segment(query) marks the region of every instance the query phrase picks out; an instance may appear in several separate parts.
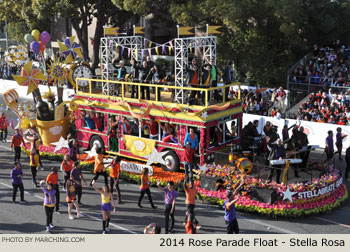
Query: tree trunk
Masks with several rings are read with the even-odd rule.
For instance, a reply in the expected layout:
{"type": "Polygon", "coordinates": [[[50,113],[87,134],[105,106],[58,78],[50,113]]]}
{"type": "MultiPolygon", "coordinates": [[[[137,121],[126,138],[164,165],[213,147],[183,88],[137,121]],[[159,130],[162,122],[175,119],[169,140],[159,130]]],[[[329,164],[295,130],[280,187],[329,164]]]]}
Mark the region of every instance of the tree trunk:
{"type": "Polygon", "coordinates": [[[105,24],[104,10],[102,8],[102,1],[98,1],[97,10],[97,20],[95,32],[94,37],[93,56],[93,62],[92,67],[93,75],[95,75],[95,70],[98,66],[100,60],[99,58],[100,40],[103,34],[103,27],[105,24]]]}
{"type": "Polygon", "coordinates": [[[71,19],[71,22],[74,29],[75,30],[79,40],[80,44],[82,48],[82,52],[84,61],[88,61],[88,54],[89,56],[88,47],[88,39],[87,20],[83,20],[82,26],[80,27],[78,23],[75,19],[71,19]]]}
{"type": "MultiPolygon", "coordinates": [[[[146,16],[145,17],[145,38],[150,39],[148,40],[152,41],[153,34],[153,30],[152,23],[154,18],[154,14],[152,13],[151,13],[146,16]]],[[[147,42],[145,48],[148,48],[149,46],[149,45],[147,42]]],[[[141,59],[141,63],[143,60],[144,59],[141,59]]],[[[154,46],[153,44],[152,46],[154,46]]]]}

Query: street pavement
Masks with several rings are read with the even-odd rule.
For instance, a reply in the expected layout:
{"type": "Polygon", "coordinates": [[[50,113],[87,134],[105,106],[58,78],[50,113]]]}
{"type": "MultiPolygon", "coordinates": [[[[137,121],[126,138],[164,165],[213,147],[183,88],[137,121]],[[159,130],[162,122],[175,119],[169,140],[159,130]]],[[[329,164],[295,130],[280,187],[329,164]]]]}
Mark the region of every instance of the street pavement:
{"type": "MultiPolygon", "coordinates": [[[[12,203],[12,188],[9,176],[13,161],[13,154],[10,150],[9,143],[1,143],[0,149],[0,233],[45,233],[45,215],[43,207],[43,194],[40,188],[32,186],[28,155],[22,154],[21,162],[23,166],[24,176],[25,199],[27,204],[12,203]]],[[[349,201],[330,214],[296,219],[281,218],[275,219],[254,214],[246,214],[238,213],[238,221],[242,233],[253,234],[290,233],[350,233],[350,218],[348,218],[350,212],[349,201]]],[[[111,216],[111,234],[142,233],[145,226],[153,222],[158,223],[164,228],[164,214],[163,209],[164,193],[156,188],[151,188],[152,196],[158,208],[153,211],[145,195],[142,205],[145,207],[141,209],[137,206],[139,191],[138,185],[121,181],[120,188],[124,204],[117,204],[117,212],[111,216]]],[[[85,205],[80,208],[85,217],[80,219],[68,220],[67,205],[65,201],[65,193],[61,187],[61,201],[60,208],[61,214],[54,214],[54,222],[56,226],[51,233],[76,233],[93,234],[100,233],[102,228],[100,208],[100,196],[93,190],[87,187],[83,189],[82,201],[85,205]]],[[[225,224],[223,218],[224,212],[222,208],[197,201],[196,210],[196,215],[202,227],[198,233],[225,233],[225,224]]],[[[185,195],[180,192],[176,204],[175,218],[176,222],[174,233],[184,233],[183,221],[185,214],[185,195]]],[[[59,162],[44,160],[44,171],[38,170],[38,181],[45,178],[53,167],[59,167],[59,162]]],[[[84,175],[89,183],[93,175],[89,172],[84,171],[84,175]]],[[[101,187],[102,178],[100,178],[96,186],[101,187]]],[[[61,182],[64,176],[59,174],[61,182]]],[[[19,201],[19,193],[16,200],[19,201]]]]}
{"type": "MultiPolygon", "coordinates": [[[[25,199],[27,204],[12,203],[12,187],[10,177],[10,172],[13,167],[13,159],[14,153],[10,151],[9,143],[0,143],[0,233],[6,234],[17,233],[45,233],[45,213],[43,207],[43,194],[40,188],[32,187],[28,156],[22,153],[21,162],[23,166],[24,176],[25,199]]],[[[237,213],[241,234],[295,234],[342,233],[350,234],[350,203],[348,199],[345,204],[326,215],[314,216],[296,219],[284,218],[275,219],[255,214],[249,214],[237,213]]],[[[124,234],[143,233],[144,227],[153,222],[160,224],[164,234],[164,193],[156,188],[151,188],[152,197],[158,208],[153,210],[148,202],[147,196],[144,197],[142,205],[145,207],[141,209],[136,205],[139,195],[139,185],[121,181],[120,189],[124,203],[117,205],[117,212],[111,216],[111,234],[124,234]]],[[[99,194],[87,187],[84,187],[82,201],[85,205],[80,208],[85,217],[79,219],[69,220],[67,213],[67,205],[65,201],[65,193],[61,188],[61,203],[60,208],[61,214],[54,214],[53,221],[56,226],[51,233],[67,233],[96,234],[101,233],[102,229],[100,205],[101,200],[99,194]]],[[[220,207],[197,201],[195,212],[202,227],[197,233],[225,233],[224,210],[220,207]]],[[[184,193],[180,193],[176,203],[175,217],[176,221],[174,233],[185,233],[183,223],[186,209],[184,193]]],[[[59,162],[43,160],[44,171],[38,170],[38,181],[45,178],[52,168],[61,166],[59,162]]],[[[344,171],[345,163],[337,160],[335,166],[344,171]]],[[[84,171],[84,175],[89,183],[92,178],[92,173],[84,171]]],[[[13,113],[8,110],[7,115],[10,120],[17,119],[13,113]]],[[[321,159],[323,154],[316,151],[312,158],[321,159]]],[[[98,179],[97,186],[102,187],[102,178],[98,179]]],[[[2,96],[0,96],[0,103],[3,104],[2,96]]],[[[9,142],[13,131],[10,130],[9,142]]],[[[63,181],[63,177],[60,172],[60,180],[63,181]]],[[[349,189],[350,183],[346,180],[347,186],[349,189]]],[[[19,201],[19,191],[16,199],[19,201]]]]}

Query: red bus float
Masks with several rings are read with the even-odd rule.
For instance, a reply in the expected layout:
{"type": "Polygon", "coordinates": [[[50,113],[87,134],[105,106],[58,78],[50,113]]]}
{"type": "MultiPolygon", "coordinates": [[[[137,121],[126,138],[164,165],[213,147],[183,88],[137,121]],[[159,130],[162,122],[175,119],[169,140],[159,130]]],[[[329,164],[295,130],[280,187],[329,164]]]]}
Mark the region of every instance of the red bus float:
{"type": "MultiPolygon", "coordinates": [[[[91,149],[95,144],[103,148],[107,153],[145,162],[154,149],[162,153],[165,164],[161,164],[164,170],[177,171],[183,164],[183,149],[180,145],[162,137],[168,124],[177,129],[177,139],[183,143],[186,135],[191,127],[195,130],[199,141],[198,150],[200,165],[215,162],[215,152],[219,152],[229,144],[239,144],[242,125],[242,110],[239,85],[237,99],[209,105],[207,98],[204,105],[189,105],[172,102],[171,91],[180,87],[120,81],[78,78],[76,88],[76,118],[77,141],[80,146],[91,149]],[[103,119],[99,129],[90,129],[81,115],[97,113],[103,119]],[[113,117],[120,123],[117,129],[117,145],[113,146],[108,126],[113,117]],[[118,96],[106,95],[102,94],[102,85],[106,84],[120,87],[122,91],[118,96]],[[151,95],[151,100],[140,100],[141,87],[155,87],[156,93],[151,95]],[[145,125],[149,124],[151,119],[154,119],[157,126],[158,135],[151,137],[145,125]],[[137,99],[132,98],[128,89],[133,85],[139,90],[137,99]],[[159,102],[157,92],[162,88],[166,88],[168,92],[161,92],[159,102]],[[79,82],[83,82],[88,85],[82,88],[79,82]],[[132,132],[129,127],[133,128],[132,132]]],[[[225,87],[241,84],[233,83],[213,88],[203,88],[181,87],[185,92],[193,90],[202,92],[208,99],[210,92],[218,89],[225,93],[225,87]]]]}

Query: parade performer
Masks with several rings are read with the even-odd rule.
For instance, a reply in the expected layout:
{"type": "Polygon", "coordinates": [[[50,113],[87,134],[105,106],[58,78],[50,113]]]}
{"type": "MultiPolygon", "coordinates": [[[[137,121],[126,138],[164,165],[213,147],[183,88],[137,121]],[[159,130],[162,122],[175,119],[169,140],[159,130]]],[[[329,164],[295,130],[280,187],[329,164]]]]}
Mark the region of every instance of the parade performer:
{"type": "Polygon", "coordinates": [[[184,148],[184,161],[185,177],[185,181],[190,182],[188,181],[193,182],[193,172],[194,164],[193,159],[194,161],[194,156],[197,157],[199,157],[199,155],[195,153],[195,149],[191,149],[191,143],[189,142],[188,141],[185,147],[179,140],[179,144],[184,148]]]}
{"type": "Polygon", "coordinates": [[[154,204],[152,200],[151,193],[149,187],[148,172],[149,174],[148,168],[143,168],[141,174],[141,179],[140,192],[140,196],[138,201],[138,205],[141,209],[142,207],[141,202],[143,198],[145,193],[147,194],[149,201],[153,209],[157,208],[156,207],[154,204]]]}
{"type": "Polygon", "coordinates": [[[70,179],[74,182],[76,188],[76,192],[78,197],[78,204],[82,205],[81,201],[82,195],[82,181],[86,187],[87,185],[86,181],[82,173],[79,160],[78,161],[74,163],[74,166],[72,170],[70,175],[70,179]]]}
{"type": "Polygon", "coordinates": [[[196,224],[195,223],[194,216],[188,213],[187,214],[187,219],[185,227],[186,231],[186,234],[196,234],[197,232],[196,224]]]}
{"type": "Polygon", "coordinates": [[[64,190],[66,189],[66,185],[67,181],[70,177],[70,174],[74,164],[73,160],[71,160],[69,155],[67,153],[64,157],[64,159],[61,164],[60,169],[64,177],[64,190]]]}
{"type": "MultiPolygon", "coordinates": [[[[269,144],[269,145],[271,148],[272,149],[268,157],[268,159],[269,161],[274,160],[278,160],[285,159],[286,157],[286,151],[284,147],[280,138],[278,138],[276,142],[276,144],[269,144]]],[[[280,181],[281,169],[282,169],[281,165],[275,165],[271,168],[268,180],[271,181],[275,170],[276,170],[276,181],[279,185],[280,181]]]]}
{"type": "Polygon", "coordinates": [[[178,195],[176,190],[174,188],[174,183],[173,181],[169,181],[167,185],[167,188],[160,186],[160,181],[158,181],[157,185],[159,189],[165,192],[165,232],[166,234],[173,231],[175,223],[175,217],[174,219],[175,211],[175,202],[178,195]],[[170,216],[172,221],[170,230],[169,227],[169,216],[170,216]]]}
{"type": "Polygon", "coordinates": [[[24,199],[24,188],[22,180],[23,174],[23,173],[20,162],[18,161],[14,163],[14,167],[15,166],[12,170],[10,176],[12,180],[13,191],[12,198],[13,203],[17,202],[16,201],[16,198],[17,190],[20,189],[20,203],[22,204],[26,203],[24,199]]]}
{"type": "MultiPolygon", "coordinates": [[[[187,143],[190,143],[191,145],[191,149],[192,149],[197,153],[199,145],[199,142],[198,137],[194,130],[194,128],[190,128],[190,132],[187,133],[185,137],[184,144],[184,146],[187,146],[187,143]]],[[[192,169],[196,169],[197,160],[195,156],[193,159],[193,162],[192,169]]]]}
{"type": "Polygon", "coordinates": [[[68,213],[69,219],[73,220],[74,218],[72,214],[72,209],[73,205],[75,206],[77,214],[77,218],[79,218],[83,216],[80,212],[79,206],[76,197],[76,192],[77,194],[76,186],[73,180],[69,179],[68,179],[65,186],[66,188],[66,199],[68,206],[68,213]]]}
{"type": "Polygon", "coordinates": [[[32,155],[34,155],[36,153],[38,156],[38,161],[42,171],[43,169],[44,171],[40,156],[39,147],[40,144],[39,135],[35,130],[36,129],[31,128],[31,131],[33,131],[33,137],[26,137],[26,140],[30,142],[31,145],[30,150],[32,155]]]}
{"type": "MultiPolygon", "coordinates": [[[[186,196],[186,202],[185,200],[188,215],[191,215],[192,219],[191,220],[192,223],[196,225],[196,228],[200,228],[200,227],[196,218],[195,217],[194,208],[195,210],[195,202],[196,194],[201,200],[203,204],[204,201],[202,197],[198,191],[196,187],[194,187],[193,181],[190,181],[188,186],[185,180],[184,183],[184,188],[186,196]]],[[[186,224],[186,219],[185,222],[186,224]]]]}
{"type": "Polygon", "coordinates": [[[35,187],[39,187],[38,186],[36,179],[37,173],[39,166],[39,157],[36,151],[32,154],[32,152],[27,149],[23,149],[30,158],[30,165],[32,177],[32,182],[35,187]]]}
{"type": "Polygon", "coordinates": [[[242,181],[238,187],[236,188],[234,192],[230,191],[227,192],[227,200],[224,201],[223,207],[225,210],[225,215],[224,217],[226,225],[226,233],[229,234],[233,234],[234,231],[236,233],[234,234],[239,234],[239,227],[236,216],[235,202],[239,199],[240,195],[239,195],[235,198],[239,190],[243,185],[244,184],[244,180],[242,180],[242,181]]]}
{"type": "Polygon", "coordinates": [[[55,227],[53,223],[53,214],[55,206],[55,196],[56,192],[49,183],[45,188],[44,183],[45,185],[45,180],[41,180],[40,183],[41,188],[44,193],[45,198],[44,199],[44,207],[46,215],[46,231],[49,232],[51,231],[49,230],[55,227]]]}
{"type": "Polygon", "coordinates": [[[110,185],[112,195],[114,186],[116,189],[118,204],[122,204],[120,191],[119,184],[120,166],[121,158],[118,156],[116,156],[113,160],[111,164],[110,177],[110,185]]]}
{"type": "Polygon", "coordinates": [[[103,176],[105,181],[105,185],[108,185],[108,176],[106,171],[106,167],[104,165],[103,161],[103,157],[102,148],[97,148],[96,153],[97,151],[97,154],[95,158],[95,162],[94,171],[95,175],[92,180],[90,184],[90,187],[92,187],[92,183],[97,180],[100,175],[102,175],[103,176]]]}
{"type": "Polygon", "coordinates": [[[5,142],[3,143],[7,142],[7,138],[8,130],[9,123],[7,118],[4,111],[3,113],[2,111],[0,118],[0,141],[5,142]]]}
{"type": "Polygon", "coordinates": [[[327,156],[327,160],[328,162],[331,158],[332,159],[334,152],[334,146],[333,133],[332,131],[328,131],[328,135],[325,142],[326,142],[325,145],[326,146],[324,151],[325,151],[327,156]]]}
{"type": "Polygon", "coordinates": [[[21,153],[21,143],[25,148],[25,143],[23,138],[21,134],[20,134],[18,129],[15,130],[15,135],[12,136],[11,145],[10,144],[11,151],[15,150],[14,162],[19,161],[20,161],[21,153]]]}
{"type": "Polygon", "coordinates": [[[105,233],[110,231],[109,226],[110,218],[110,216],[112,209],[114,214],[116,210],[115,208],[115,204],[113,198],[113,197],[108,186],[107,185],[103,185],[102,190],[97,188],[95,185],[95,181],[93,179],[92,185],[96,192],[100,193],[102,202],[101,207],[103,222],[103,229],[102,234],[106,234],[105,233]],[[113,204],[113,208],[112,207],[113,204]]]}
{"type": "Polygon", "coordinates": [[[342,152],[343,144],[343,139],[347,136],[342,134],[342,129],[343,128],[339,127],[335,130],[337,130],[336,139],[335,145],[336,145],[339,158],[340,162],[341,161],[343,160],[341,156],[342,152]]]}
{"type": "Polygon", "coordinates": [[[78,160],[79,148],[77,144],[77,140],[75,139],[70,139],[72,140],[68,141],[69,149],[69,156],[72,161],[76,162],[78,160]]]}
{"type": "Polygon", "coordinates": [[[53,189],[54,190],[56,191],[55,195],[56,201],[56,205],[55,212],[58,214],[60,214],[59,210],[60,196],[59,188],[58,177],[58,170],[55,166],[52,170],[53,171],[49,174],[48,175],[46,179],[46,183],[51,185],[53,189]]]}

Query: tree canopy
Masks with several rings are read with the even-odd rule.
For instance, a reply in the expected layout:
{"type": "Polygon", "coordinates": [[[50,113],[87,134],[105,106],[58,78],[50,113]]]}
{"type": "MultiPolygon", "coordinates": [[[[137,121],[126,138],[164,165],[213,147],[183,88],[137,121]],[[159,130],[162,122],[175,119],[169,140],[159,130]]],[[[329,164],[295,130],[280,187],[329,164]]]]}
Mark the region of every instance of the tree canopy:
{"type": "MultiPolygon", "coordinates": [[[[167,28],[175,24],[195,26],[204,28],[207,23],[213,25],[222,25],[222,34],[218,35],[217,61],[220,66],[224,65],[226,61],[233,60],[240,76],[259,84],[273,86],[280,85],[285,82],[287,70],[296,62],[308,52],[313,44],[326,45],[338,39],[343,43],[350,41],[350,34],[346,31],[350,29],[349,1],[343,0],[234,0],[165,0],[161,1],[143,0],[25,0],[21,1],[0,1],[0,19],[9,21],[16,33],[28,32],[32,29],[49,30],[51,18],[55,13],[59,13],[64,17],[69,18],[82,44],[84,57],[88,57],[87,45],[90,41],[87,34],[87,29],[93,18],[97,18],[97,27],[93,39],[97,46],[102,33],[102,27],[107,24],[121,25],[131,18],[146,16],[146,36],[151,39],[154,21],[162,19],[161,24],[167,28]]],[[[94,67],[98,62],[98,47],[94,52],[94,67]]]]}
{"type": "Polygon", "coordinates": [[[349,19],[348,15],[349,5],[348,1],[310,0],[244,0],[209,0],[199,1],[195,0],[185,1],[174,1],[170,2],[170,12],[174,20],[181,24],[187,25],[192,24],[220,24],[224,26],[222,35],[218,37],[218,58],[221,63],[229,59],[233,59],[240,74],[255,82],[265,85],[279,85],[285,82],[287,70],[310,50],[312,44],[317,43],[322,45],[331,43],[338,38],[346,43],[350,39],[347,31],[349,27],[349,19]],[[227,46],[231,48],[231,53],[227,53],[227,46]]]}

